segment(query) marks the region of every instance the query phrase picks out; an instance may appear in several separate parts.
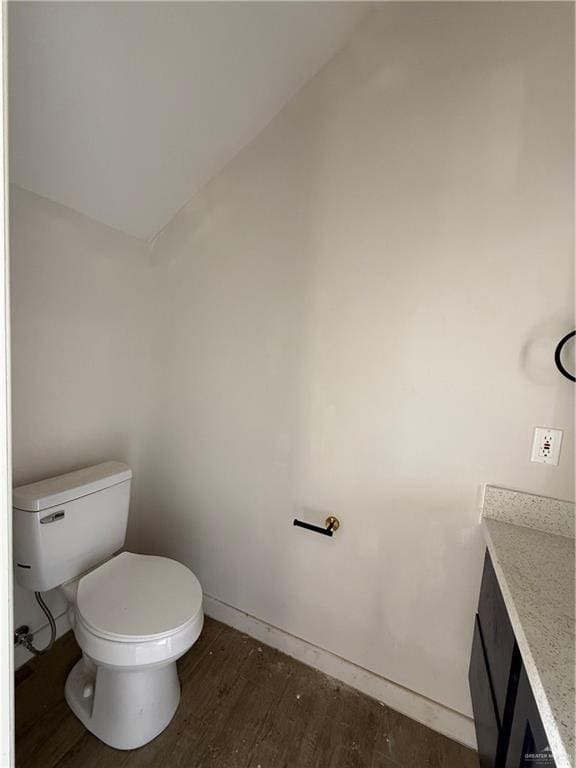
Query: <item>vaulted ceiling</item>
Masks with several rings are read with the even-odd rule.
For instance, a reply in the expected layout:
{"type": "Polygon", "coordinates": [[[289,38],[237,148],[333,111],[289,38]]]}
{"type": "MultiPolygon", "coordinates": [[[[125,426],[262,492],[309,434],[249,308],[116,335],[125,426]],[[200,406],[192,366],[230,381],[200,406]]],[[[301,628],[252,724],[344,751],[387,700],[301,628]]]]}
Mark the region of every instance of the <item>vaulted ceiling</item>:
{"type": "Polygon", "coordinates": [[[152,238],[193,195],[225,165],[348,40],[369,9],[365,3],[297,2],[38,2],[9,3],[9,95],[11,180],[20,186],[76,210],[106,224],[143,239],[152,238]]]}

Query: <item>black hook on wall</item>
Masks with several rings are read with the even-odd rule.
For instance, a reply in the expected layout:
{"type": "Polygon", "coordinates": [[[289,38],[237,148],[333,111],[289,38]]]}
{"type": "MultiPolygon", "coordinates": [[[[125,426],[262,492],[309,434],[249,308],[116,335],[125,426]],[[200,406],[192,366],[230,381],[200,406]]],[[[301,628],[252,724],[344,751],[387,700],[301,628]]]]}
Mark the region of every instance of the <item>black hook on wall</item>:
{"type": "Polygon", "coordinates": [[[568,371],[567,371],[562,362],[561,356],[564,347],[567,342],[576,335],[576,330],[567,334],[561,339],[556,348],[554,357],[556,365],[560,372],[568,379],[573,382],[576,382],[576,377],[568,371]]]}
{"type": "Polygon", "coordinates": [[[296,519],[293,520],[293,525],[307,529],[327,536],[332,537],[334,532],[340,527],[339,520],[333,516],[326,517],[325,523],[326,527],[324,528],[296,519]]]}

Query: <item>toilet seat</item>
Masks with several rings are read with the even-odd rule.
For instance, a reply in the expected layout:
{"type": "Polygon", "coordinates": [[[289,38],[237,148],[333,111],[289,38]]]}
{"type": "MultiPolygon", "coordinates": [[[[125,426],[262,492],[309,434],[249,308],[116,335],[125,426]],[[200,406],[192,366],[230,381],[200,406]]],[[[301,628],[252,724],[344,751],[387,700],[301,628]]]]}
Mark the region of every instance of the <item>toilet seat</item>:
{"type": "Polygon", "coordinates": [[[182,564],[168,558],[123,552],[81,578],[78,585],[76,604],[77,618],[92,635],[119,643],[138,643],[159,640],[178,633],[197,620],[202,611],[202,589],[195,575],[182,564]]]}

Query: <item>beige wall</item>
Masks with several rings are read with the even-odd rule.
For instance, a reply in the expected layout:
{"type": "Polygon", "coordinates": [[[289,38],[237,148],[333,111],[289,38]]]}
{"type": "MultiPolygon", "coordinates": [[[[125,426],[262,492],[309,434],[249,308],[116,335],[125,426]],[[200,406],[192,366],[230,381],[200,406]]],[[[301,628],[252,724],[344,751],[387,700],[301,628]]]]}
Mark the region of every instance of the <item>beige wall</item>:
{"type": "Polygon", "coordinates": [[[349,47],[322,71],[254,142],[177,217],[154,246],[152,268],[140,244],[16,189],[12,199],[14,460],[17,483],[106,458],[125,459],[136,471],[130,546],[179,558],[198,574],[206,593],[463,713],[470,714],[466,675],[483,545],[478,527],[477,490],[484,480],[566,498],[572,495],[571,385],[550,364],[555,340],[572,326],[572,8],[567,4],[431,4],[386,5],[349,47]],[[565,428],[567,437],[558,469],[528,462],[534,425],[565,428]],[[292,528],[294,515],[318,522],[329,512],[340,516],[343,529],[330,541],[292,528]]]}
{"type": "Polygon", "coordinates": [[[156,423],[148,443],[147,502],[138,514],[138,547],[180,558],[195,570],[209,594],[461,712],[470,714],[467,669],[483,547],[478,524],[478,489],[486,481],[566,498],[572,496],[571,384],[551,364],[554,343],[572,324],[572,8],[564,4],[434,4],[385,6],[350,47],[309,84],[256,141],[198,196],[157,240],[154,253],[164,302],[158,308],[156,423]],[[529,463],[533,426],[548,425],[567,430],[559,468],[529,463]],[[291,527],[294,515],[318,522],[331,512],[344,524],[332,542],[291,527]]]}
{"type": "MultiPolygon", "coordinates": [[[[14,484],[23,484],[112,458],[126,461],[136,469],[133,499],[137,499],[140,457],[145,443],[144,434],[150,366],[150,334],[147,328],[149,314],[151,275],[146,246],[134,238],[128,237],[53,203],[13,186],[10,191],[13,441],[14,484]]],[[[46,622],[30,594],[16,587],[15,627],[24,622],[35,628],[46,622]]],[[[48,600],[57,613],[64,607],[64,602],[53,593],[48,600]]]]}

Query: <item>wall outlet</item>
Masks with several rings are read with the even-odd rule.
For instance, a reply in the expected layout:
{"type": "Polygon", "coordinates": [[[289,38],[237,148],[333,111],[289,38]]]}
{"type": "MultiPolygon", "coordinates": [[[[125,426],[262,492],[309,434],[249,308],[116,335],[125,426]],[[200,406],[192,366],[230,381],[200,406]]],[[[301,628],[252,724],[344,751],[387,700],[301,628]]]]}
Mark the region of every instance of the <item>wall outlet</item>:
{"type": "Polygon", "coordinates": [[[544,427],[536,427],[534,431],[534,435],[531,458],[531,462],[543,463],[551,465],[558,465],[563,432],[561,430],[544,427]]]}

